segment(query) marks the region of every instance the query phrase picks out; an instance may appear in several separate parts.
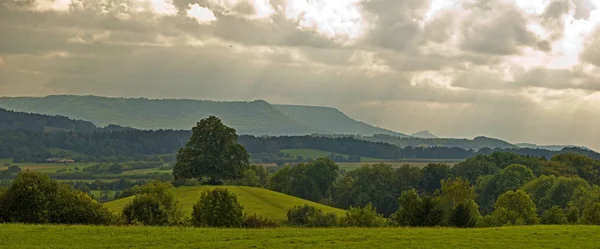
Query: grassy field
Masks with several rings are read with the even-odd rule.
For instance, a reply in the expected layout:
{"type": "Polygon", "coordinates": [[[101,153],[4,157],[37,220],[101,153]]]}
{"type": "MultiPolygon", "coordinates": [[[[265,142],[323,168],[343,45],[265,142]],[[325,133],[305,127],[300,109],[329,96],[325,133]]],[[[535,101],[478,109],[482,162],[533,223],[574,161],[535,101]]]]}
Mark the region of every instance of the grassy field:
{"type": "MultiPolygon", "coordinates": [[[[310,204],[322,209],[326,212],[332,212],[342,216],[346,211],[305,200],[299,198],[260,188],[231,186],[222,186],[221,188],[226,188],[237,195],[239,201],[244,207],[246,213],[251,214],[255,213],[260,216],[266,217],[277,222],[284,223],[287,219],[287,210],[296,205],[310,204]]],[[[214,188],[209,186],[199,186],[195,187],[184,187],[176,188],[175,193],[177,197],[182,204],[184,213],[189,216],[192,211],[192,207],[198,200],[203,191],[214,188]]],[[[128,197],[103,204],[112,211],[117,213],[121,212],[123,208],[133,197],[128,197]]]]}
{"type": "MultiPolygon", "coordinates": [[[[288,154],[293,157],[299,157],[317,159],[317,158],[326,157],[332,153],[332,152],[314,149],[287,149],[285,150],[281,150],[282,153],[284,153],[288,154]]],[[[361,157],[361,161],[364,162],[375,162],[386,161],[390,161],[392,160],[374,158],[366,157],[361,157]]],[[[338,153],[334,153],[342,156],[348,157],[348,155],[338,153]]]]}
{"type": "Polygon", "coordinates": [[[479,248],[492,249],[551,248],[555,249],[574,248],[599,248],[600,228],[595,226],[530,226],[474,229],[434,228],[392,228],[370,229],[349,228],[311,229],[288,228],[251,230],[237,229],[219,229],[164,227],[112,227],[90,226],[32,225],[4,224],[0,226],[0,248],[22,249],[27,248],[223,248],[231,249],[252,248],[367,248],[371,249],[380,248],[479,248]]]}
{"type": "Polygon", "coordinates": [[[147,169],[143,169],[127,171],[122,172],[121,175],[126,175],[124,176],[131,175],[143,175],[153,173],[167,173],[171,174],[172,172],[172,170],[160,170],[160,168],[151,168],[147,169]]]}

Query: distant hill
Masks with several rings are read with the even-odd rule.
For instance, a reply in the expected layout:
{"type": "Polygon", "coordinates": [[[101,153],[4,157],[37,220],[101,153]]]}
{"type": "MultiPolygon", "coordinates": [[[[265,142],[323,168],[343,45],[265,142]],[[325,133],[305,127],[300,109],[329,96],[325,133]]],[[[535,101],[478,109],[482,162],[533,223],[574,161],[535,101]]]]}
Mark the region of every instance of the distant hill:
{"type": "MultiPolygon", "coordinates": [[[[251,215],[256,214],[261,217],[265,217],[280,223],[285,223],[287,219],[287,210],[297,205],[301,205],[308,204],[319,208],[326,212],[334,213],[339,216],[344,215],[345,211],[288,195],[265,189],[249,187],[227,186],[217,187],[220,188],[226,188],[236,195],[245,212],[251,215]]],[[[193,205],[197,202],[202,192],[214,188],[210,186],[198,186],[196,187],[180,187],[175,189],[175,194],[182,205],[184,214],[187,216],[191,215],[193,205]]],[[[127,198],[121,199],[105,203],[104,206],[116,213],[120,213],[126,204],[134,198],[132,196],[127,198]]]]}
{"type": "Polygon", "coordinates": [[[363,122],[355,120],[345,114],[337,109],[328,107],[312,106],[284,105],[273,105],[278,109],[291,118],[303,125],[309,127],[324,131],[331,134],[359,134],[365,136],[369,136],[377,134],[384,134],[402,137],[407,137],[407,135],[389,130],[373,126],[363,122]]]}
{"type": "Polygon", "coordinates": [[[215,115],[221,118],[225,124],[234,128],[241,134],[262,135],[297,135],[324,132],[320,130],[307,127],[292,119],[270,104],[264,101],[238,102],[222,102],[212,101],[175,99],[114,98],[91,96],[55,95],[44,97],[6,97],[0,98],[0,105],[12,110],[53,115],[61,115],[76,119],[88,120],[99,126],[105,126],[112,124],[139,129],[164,129],[189,130],[200,120],[211,115],[215,115]]]}
{"type": "Polygon", "coordinates": [[[189,129],[201,119],[213,115],[220,117],[225,124],[236,129],[239,134],[260,135],[295,135],[324,134],[347,134],[364,135],[385,134],[406,137],[404,134],[376,127],[353,119],[336,109],[325,107],[278,105],[274,106],[265,101],[260,100],[245,102],[230,102],[178,99],[115,98],[91,96],[55,95],[44,97],[0,97],[0,105],[11,110],[52,115],[58,115],[91,121],[98,126],[106,126],[111,124],[139,129],[189,129]]]}
{"type": "Polygon", "coordinates": [[[429,139],[438,138],[438,137],[431,133],[427,130],[423,131],[421,131],[414,133],[410,135],[411,137],[422,138],[429,139]]]}
{"type": "Polygon", "coordinates": [[[55,131],[59,130],[66,131],[93,131],[98,128],[91,122],[79,120],[74,120],[61,116],[54,116],[38,114],[19,112],[11,111],[0,108],[0,130],[14,130],[45,131],[55,131]]]}

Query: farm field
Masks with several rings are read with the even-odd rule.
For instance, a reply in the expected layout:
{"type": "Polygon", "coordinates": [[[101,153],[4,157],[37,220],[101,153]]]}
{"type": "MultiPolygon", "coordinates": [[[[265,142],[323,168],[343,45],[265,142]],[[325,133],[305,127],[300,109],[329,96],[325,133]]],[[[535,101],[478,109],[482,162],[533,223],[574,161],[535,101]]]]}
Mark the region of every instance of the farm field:
{"type": "MultiPolygon", "coordinates": [[[[332,153],[332,152],[314,149],[287,149],[285,150],[281,150],[282,153],[284,153],[288,154],[293,157],[299,157],[317,159],[317,158],[326,157],[332,153]]],[[[365,157],[361,157],[361,162],[375,162],[386,161],[390,161],[392,160],[375,158],[365,157]]],[[[335,154],[347,157],[348,155],[337,153],[335,153],[335,154]]]]}
{"type": "MultiPolygon", "coordinates": [[[[287,221],[287,210],[296,205],[301,205],[308,204],[323,209],[324,212],[329,212],[336,213],[338,216],[346,214],[344,210],[339,209],[327,206],[284,194],[265,189],[249,187],[229,186],[220,186],[217,188],[226,188],[237,196],[239,201],[244,208],[245,212],[250,215],[255,213],[260,216],[265,217],[283,224],[287,221]]],[[[183,212],[187,217],[191,214],[193,205],[197,202],[202,192],[209,189],[216,188],[211,186],[197,186],[195,187],[183,187],[175,188],[175,195],[181,203],[183,207],[183,212]]],[[[125,205],[131,201],[133,197],[126,198],[108,202],[104,204],[107,208],[116,213],[120,213],[125,205]]]]}
{"type": "Polygon", "coordinates": [[[519,248],[598,248],[597,242],[600,238],[599,228],[594,226],[527,226],[473,229],[437,228],[342,228],[320,229],[285,228],[248,230],[240,229],[216,229],[180,227],[113,227],[91,226],[36,225],[1,224],[0,229],[0,248],[22,249],[29,248],[233,248],[370,248],[481,248],[490,249],[499,248],[504,249],[519,248]]]}
{"type": "MultiPolygon", "coordinates": [[[[54,173],[58,170],[62,169],[69,170],[74,170],[76,167],[80,170],[95,165],[92,163],[78,163],[70,164],[64,165],[66,164],[48,163],[7,163],[13,165],[17,165],[23,170],[28,170],[40,172],[45,173],[54,173]]],[[[9,168],[3,164],[0,166],[0,170],[4,170],[9,168]]]]}

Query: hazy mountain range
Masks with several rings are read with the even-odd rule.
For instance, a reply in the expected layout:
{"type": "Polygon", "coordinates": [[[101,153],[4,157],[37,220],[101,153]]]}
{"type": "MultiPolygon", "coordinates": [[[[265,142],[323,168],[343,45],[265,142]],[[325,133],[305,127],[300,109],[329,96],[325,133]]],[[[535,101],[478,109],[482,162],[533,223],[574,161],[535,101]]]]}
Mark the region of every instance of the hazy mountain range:
{"type": "MultiPolygon", "coordinates": [[[[560,150],[571,145],[559,146],[542,146],[528,143],[514,144],[498,139],[480,136],[472,139],[439,138],[426,130],[409,135],[378,127],[353,119],[335,108],[316,106],[274,105],[262,100],[230,102],[182,99],[115,98],[94,96],[55,95],[44,97],[0,97],[0,108],[14,111],[68,117],[72,119],[89,121],[100,127],[116,128],[114,125],[149,130],[163,129],[188,130],[201,119],[211,115],[219,116],[224,123],[236,129],[239,134],[277,136],[290,135],[350,136],[363,140],[388,143],[401,147],[412,146],[416,147],[420,146],[457,147],[477,150],[483,148],[537,148],[551,150],[560,150]]],[[[4,128],[14,128],[27,123],[13,123],[9,125],[5,121],[4,128]]],[[[0,112],[1,117],[11,112],[0,112]]],[[[64,118],[59,117],[60,122],[66,122],[64,118]]],[[[12,112],[12,115],[26,115],[12,112]]],[[[39,125],[39,121],[29,125],[39,125]]],[[[90,124],[85,123],[88,129],[90,124]]]]}

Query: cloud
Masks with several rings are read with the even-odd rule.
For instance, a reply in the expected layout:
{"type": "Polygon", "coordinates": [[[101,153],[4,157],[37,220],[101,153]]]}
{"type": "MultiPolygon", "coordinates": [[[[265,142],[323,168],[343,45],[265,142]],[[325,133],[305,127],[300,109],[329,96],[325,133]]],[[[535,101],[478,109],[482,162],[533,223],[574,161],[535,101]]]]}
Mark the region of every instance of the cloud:
{"type": "Polygon", "coordinates": [[[208,24],[212,22],[217,20],[217,19],[214,14],[210,9],[203,7],[202,7],[197,4],[190,4],[189,8],[186,12],[187,16],[194,19],[200,24],[208,24]]]}
{"type": "Polygon", "coordinates": [[[5,95],[85,94],[230,100],[266,99],[270,102],[334,106],[363,121],[404,132],[430,129],[444,136],[497,136],[517,142],[558,143],[575,143],[598,148],[597,120],[589,118],[599,115],[600,93],[599,11],[597,1],[581,0],[526,1],[506,0],[341,0],[337,1],[273,0],[122,0],[103,1],[88,0],[13,0],[0,3],[0,91],[5,95]]]}

